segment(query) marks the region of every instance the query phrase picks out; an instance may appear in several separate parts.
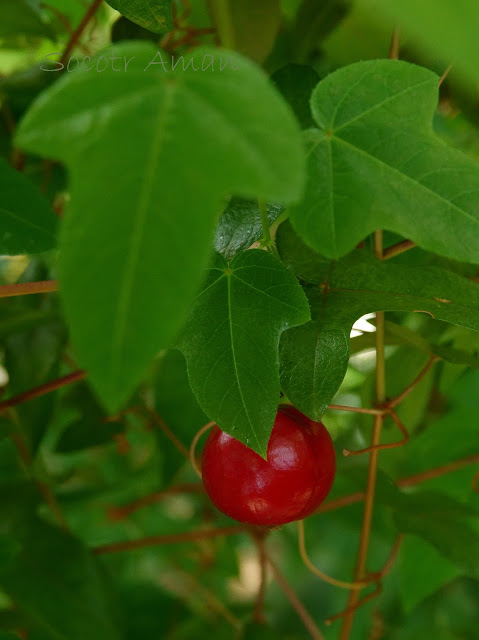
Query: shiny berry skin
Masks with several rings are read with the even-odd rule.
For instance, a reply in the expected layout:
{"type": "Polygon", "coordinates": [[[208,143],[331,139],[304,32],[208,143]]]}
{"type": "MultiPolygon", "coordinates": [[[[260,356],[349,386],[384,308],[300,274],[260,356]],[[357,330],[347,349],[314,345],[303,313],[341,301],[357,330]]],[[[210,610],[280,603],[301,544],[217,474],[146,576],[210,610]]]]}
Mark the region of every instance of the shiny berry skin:
{"type": "Polygon", "coordinates": [[[290,405],[279,406],[267,449],[267,461],[242,443],[223,431],[216,424],[212,429],[204,447],[202,458],[202,474],[206,491],[217,508],[230,517],[244,523],[267,526],[274,526],[301,519],[311,514],[325,499],[333,484],[336,464],[334,447],[330,435],[322,423],[312,421],[290,405]]]}

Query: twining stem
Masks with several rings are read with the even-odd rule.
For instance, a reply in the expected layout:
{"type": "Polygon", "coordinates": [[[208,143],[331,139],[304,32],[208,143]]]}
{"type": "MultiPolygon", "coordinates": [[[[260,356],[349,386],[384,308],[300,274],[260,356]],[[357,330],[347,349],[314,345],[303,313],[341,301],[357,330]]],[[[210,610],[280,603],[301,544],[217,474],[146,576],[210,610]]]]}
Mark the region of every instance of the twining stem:
{"type": "Polygon", "coordinates": [[[60,64],[65,64],[68,60],[71,54],[89,23],[97,12],[102,4],[103,0],[93,0],[93,1],[87,10],[78,26],[71,36],[68,42],[60,60],[60,64]]]}
{"type": "MultiPolygon", "coordinates": [[[[68,529],[67,522],[51,488],[46,484],[36,478],[35,480],[37,487],[46,503],[60,526],[65,529],[68,529]]],[[[27,442],[23,434],[19,431],[15,431],[12,435],[12,440],[17,450],[19,456],[22,461],[27,472],[31,473],[33,462],[28,446],[27,442]]]]}
{"type": "Polygon", "coordinates": [[[403,240],[394,245],[391,246],[385,249],[383,255],[383,259],[386,260],[401,254],[415,247],[416,247],[416,243],[410,240],[403,240]]]}
{"type": "MultiPolygon", "coordinates": [[[[373,512],[379,452],[376,448],[371,450],[369,458],[368,474],[365,501],[358,553],[354,577],[356,581],[360,581],[365,575],[373,512]]],[[[376,312],[376,401],[378,405],[384,405],[386,398],[385,363],[384,335],[385,331],[384,320],[384,312],[376,312]]],[[[344,618],[340,634],[340,640],[347,640],[350,635],[355,613],[355,606],[359,600],[360,590],[350,591],[347,607],[348,612],[344,618]]],[[[377,447],[380,443],[384,418],[383,414],[375,416],[371,443],[371,447],[377,447]]],[[[383,260],[383,236],[382,231],[376,231],[374,235],[374,249],[377,257],[383,260]]],[[[396,50],[397,45],[392,46],[397,33],[395,30],[390,49],[396,50]]]]}
{"type": "Polygon", "coordinates": [[[393,408],[400,404],[413,390],[422,380],[427,374],[435,362],[441,359],[435,355],[431,355],[430,359],[426,365],[415,378],[403,391],[390,401],[388,403],[388,407],[393,408]]]}
{"type": "Polygon", "coordinates": [[[38,397],[45,395],[62,387],[73,383],[85,378],[87,374],[84,370],[79,370],[74,372],[53,380],[12,397],[0,403],[0,413],[5,410],[19,405],[38,397]]]}
{"type": "MultiPolygon", "coordinates": [[[[474,454],[460,459],[413,475],[398,479],[395,485],[400,488],[414,486],[422,483],[461,469],[471,464],[479,463],[479,454],[474,454]]],[[[351,494],[327,501],[318,508],[314,513],[322,513],[334,510],[360,502],[364,500],[366,496],[365,492],[356,492],[351,494]]]]}
{"type": "Polygon", "coordinates": [[[123,506],[113,506],[108,509],[108,515],[111,520],[118,521],[126,518],[136,511],[144,507],[159,503],[167,497],[173,495],[188,493],[200,493],[204,492],[204,487],[202,483],[186,483],[172,486],[162,491],[156,492],[142,497],[123,506]]]}
{"type": "Polygon", "coordinates": [[[0,298],[17,296],[30,294],[55,292],[59,289],[57,281],[53,280],[46,281],[23,283],[19,283],[8,285],[4,285],[0,286],[0,298]]]}
{"type": "Polygon", "coordinates": [[[255,542],[258,550],[258,560],[260,571],[260,581],[254,609],[253,618],[258,624],[265,624],[264,609],[264,604],[267,581],[267,558],[265,546],[265,536],[261,535],[256,536],[252,536],[255,542]]]}
{"type": "Polygon", "coordinates": [[[64,386],[71,384],[87,377],[87,373],[81,369],[74,372],[53,380],[12,397],[0,403],[0,413],[5,410],[19,405],[38,397],[48,394],[64,386]]]}
{"type": "Polygon", "coordinates": [[[194,541],[232,535],[240,533],[245,533],[247,530],[246,526],[237,525],[214,529],[202,529],[188,532],[158,536],[153,536],[131,541],[125,541],[99,546],[92,549],[93,553],[100,555],[120,552],[160,545],[171,544],[194,541]]]}
{"type": "Polygon", "coordinates": [[[318,628],[316,624],[297,596],[295,592],[275,563],[274,563],[269,555],[267,555],[267,561],[272,570],[273,574],[278,585],[290,602],[305,626],[313,640],[326,640],[318,628]]]}

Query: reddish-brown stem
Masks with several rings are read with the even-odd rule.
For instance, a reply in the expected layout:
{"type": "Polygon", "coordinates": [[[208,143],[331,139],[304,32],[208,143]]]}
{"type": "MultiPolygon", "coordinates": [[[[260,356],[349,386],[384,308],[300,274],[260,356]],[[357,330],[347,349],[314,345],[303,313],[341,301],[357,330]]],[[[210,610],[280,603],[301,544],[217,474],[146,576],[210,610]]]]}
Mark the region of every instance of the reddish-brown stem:
{"type": "Polygon", "coordinates": [[[58,292],[58,283],[54,280],[50,281],[46,281],[23,283],[19,283],[8,285],[4,285],[0,286],[0,298],[40,293],[58,292]]]}
{"type": "Polygon", "coordinates": [[[162,418],[156,412],[151,409],[145,407],[144,410],[152,420],[166,436],[183,456],[187,459],[189,459],[189,451],[171,430],[162,418]]]}
{"type": "Polygon", "coordinates": [[[410,240],[403,240],[394,245],[393,245],[385,249],[384,248],[383,259],[386,260],[401,254],[417,246],[416,244],[410,240]]]}
{"type": "Polygon", "coordinates": [[[328,406],[328,409],[341,411],[345,411],[363,414],[372,415],[383,415],[388,411],[385,409],[373,408],[371,409],[367,408],[349,407],[351,406],[339,405],[332,404],[328,406]]]}
{"type": "Polygon", "coordinates": [[[435,362],[439,360],[438,356],[432,354],[430,358],[426,365],[411,383],[399,394],[394,398],[387,402],[387,406],[390,410],[395,407],[403,401],[413,390],[422,380],[427,374],[435,362]]]}
{"type": "MultiPolygon", "coordinates": [[[[62,528],[67,529],[68,525],[56,499],[50,487],[46,484],[36,479],[36,484],[44,500],[48,506],[59,524],[62,528]]],[[[12,440],[15,445],[19,456],[28,472],[30,472],[33,461],[26,441],[22,433],[16,431],[12,433],[12,440]]]]}
{"type": "Polygon", "coordinates": [[[88,375],[84,370],[79,370],[74,372],[53,380],[12,397],[0,403],[0,413],[9,408],[17,406],[38,397],[45,395],[63,387],[83,379],[88,375]]]}
{"type": "Polygon", "coordinates": [[[472,483],[472,489],[475,493],[479,493],[478,483],[479,479],[479,472],[478,472],[473,476],[472,483]]]}
{"type": "Polygon", "coordinates": [[[264,607],[267,579],[267,558],[265,546],[265,536],[256,535],[254,539],[258,549],[258,562],[260,570],[260,581],[254,609],[253,618],[258,624],[265,624],[264,607]]]}
{"type": "Polygon", "coordinates": [[[89,23],[93,18],[104,0],[94,0],[92,2],[78,26],[74,31],[66,47],[60,60],[60,64],[65,64],[67,61],[89,23]]]}
{"type": "Polygon", "coordinates": [[[342,617],[352,614],[359,608],[371,600],[380,595],[382,591],[382,585],[380,580],[390,572],[398,553],[404,536],[400,533],[396,538],[391,551],[383,567],[380,572],[371,575],[376,581],[376,589],[372,592],[343,611],[328,618],[325,623],[329,625],[334,621],[342,617]]]}
{"type": "Polygon", "coordinates": [[[323,635],[320,631],[313,619],[297,596],[295,592],[277,566],[272,560],[268,554],[267,557],[267,561],[272,570],[274,576],[277,583],[295,610],[305,626],[313,640],[325,640],[323,635]]]}
{"type": "MultiPolygon", "coordinates": [[[[461,469],[471,464],[479,463],[479,454],[474,454],[441,466],[422,472],[398,479],[395,484],[400,488],[403,488],[416,485],[461,469]]],[[[314,513],[322,513],[334,510],[360,502],[365,499],[365,492],[357,492],[352,494],[335,499],[327,501],[318,508],[314,513]]]]}
{"type": "Polygon", "coordinates": [[[447,77],[453,66],[451,63],[446,69],[440,78],[438,84],[439,88],[441,86],[447,77]]]}
{"type": "Polygon", "coordinates": [[[162,491],[147,495],[126,505],[117,507],[110,507],[108,510],[108,515],[111,520],[118,521],[126,518],[136,511],[142,508],[150,505],[159,503],[167,497],[172,495],[184,493],[201,493],[205,491],[202,483],[186,483],[182,484],[176,485],[162,491]]]}
{"type": "Polygon", "coordinates": [[[99,546],[92,549],[93,553],[100,555],[111,553],[115,553],[154,546],[187,542],[237,534],[246,532],[248,530],[245,526],[237,525],[221,528],[200,530],[168,535],[147,537],[142,539],[130,541],[125,541],[99,546]]]}
{"type": "Polygon", "coordinates": [[[376,450],[390,449],[400,447],[405,445],[409,440],[409,435],[405,427],[395,412],[391,408],[388,413],[389,413],[403,435],[402,440],[392,443],[373,445],[359,450],[355,450],[343,449],[343,456],[357,455],[361,455],[376,450]]]}

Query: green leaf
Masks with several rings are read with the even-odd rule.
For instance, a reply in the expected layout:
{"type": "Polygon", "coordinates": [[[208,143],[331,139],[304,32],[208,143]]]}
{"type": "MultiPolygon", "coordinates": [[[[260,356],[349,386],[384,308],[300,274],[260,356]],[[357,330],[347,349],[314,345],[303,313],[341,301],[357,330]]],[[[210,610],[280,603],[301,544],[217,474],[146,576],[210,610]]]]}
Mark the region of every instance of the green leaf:
{"type": "Polygon", "coordinates": [[[455,67],[470,81],[479,87],[479,71],[475,62],[479,55],[479,44],[477,38],[476,26],[479,20],[479,8],[475,0],[460,0],[452,5],[448,0],[423,0],[419,2],[408,0],[398,3],[387,0],[361,0],[361,4],[370,12],[371,8],[381,16],[392,20],[400,26],[405,34],[422,50],[426,50],[436,58],[442,59],[444,67],[453,61],[455,67]]]}
{"type": "Polygon", "coordinates": [[[192,60],[196,68],[206,60],[210,67],[199,73],[192,68],[161,71],[155,66],[143,71],[154,58],[158,64],[158,50],[145,43],[128,43],[114,48],[117,57],[133,58],[126,73],[74,73],[64,76],[33,106],[19,127],[18,144],[31,151],[64,160],[72,174],[71,205],[62,225],[60,275],[63,302],[79,362],[89,371],[93,386],[110,412],[117,411],[144,375],[151,358],[160,350],[168,346],[180,327],[200,283],[209,257],[214,229],[224,196],[233,193],[290,201],[300,194],[303,176],[303,152],[297,126],[285,104],[269,84],[266,75],[243,57],[218,50],[196,49],[192,60]]]}
{"type": "Polygon", "coordinates": [[[393,515],[395,523],[401,532],[415,535],[423,539],[435,548],[441,555],[452,563],[464,574],[477,579],[479,575],[477,560],[479,556],[479,535],[467,522],[464,518],[477,517],[478,511],[457,502],[448,496],[438,493],[425,491],[409,495],[403,495],[402,507],[395,506],[393,515]]]}
{"type": "MultiPolygon", "coordinates": [[[[188,377],[185,358],[178,350],[171,349],[162,355],[154,380],[155,408],[157,412],[186,448],[196,433],[208,420],[198,403],[188,381],[188,377]]],[[[169,483],[185,461],[184,457],[163,433],[158,433],[158,445],[163,457],[163,477],[165,484],[169,483]]]]}
{"type": "Polygon", "coordinates": [[[438,77],[430,71],[402,61],[376,60],[356,63],[331,74],[316,87],[311,100],[313,115],[318,127],[307,131],[304,135],[308,156],[308,183],[301,202],[292,207],[290,218],[295,229],[307,244],[328,258],[338,258],[349,252],[370,233],[379,228],[394,231],[412,240],[425,249],[466,262],[479,262],[479,209],[477,195],[479,191],[479,167],[463,153],[447,146],[434,134],[431,123],[438,99],[438,77]]]}
{"type": "MultiPolygon", "coordinates": [[[[344,377],[350,354],[350,333],[353,323],[361,316],[374,311],[413,311],[426,313],[440,320],[479,330],[479,288],[477,284],[447,271],[433,267],[417,268],[380,261],[364,250],[358,250],[341,260],[328,263],[317,260],[313,279],[321,285],[307,289],[312,311],[312,322],[285,332],[281,339],[280,350],[282,376],[281,383],[289,399],[301,412],[318,421],[338,389],[344,377]]],[[[283,258],[294,268],[296,254],[302,273],[304,258],[301,242],[297,238],[295,252],[291,248],[295,241],[291,237],[288,252],[283,258]]],[[[282,241],[288,227],[279,234],[278,248],[282,254],[282,241]]]]}
{"type": "Polygon", "coordinates": [[[0,253],[12,255],[30,253],[38,253],[54,248],[56,241],[57,216],[53,212],[44,198],[24,175],[16,171],[0,158],[0,253]]]}
{"type": "Polygon", "coordinates": [[[38,521],[32,522],[22,537],[23,547],[11,564],[0,572],[0,586],[15,603],[19,610],[26,614],[34,627],[44,633],[45,640],[112,640],[120,640],[121,636],[118,630],[117,613],[112,606],[113,602],[105,576],[95,557],[75,538],[50,525],[38,521]]]}
{"type": "Polygon", "coordinates": [[[270,78],[292,108],[299,123],[302,129],[306,129],[315,126],[311,111],[310,102],[311,93],[321,79],[313,68],[305,65],[293,64],[289,64],[276,71],[270,78]]]}
{"type": "Polygon", "coordinates": [[[108,4],[119,12],[124,16],[133,22],[150,31],[156,33],[163,33],[173,29],[172,16],[172,0],[149,0],[146,2],[143,0],[107,0],[108,4]]]}
{"type": "Polygon", "coordinates": [[[105,412],[86,383],[80,382],[73,387],[62,399],[62,406],[78,410],[79,416],[67,425],[60,437],[55,449],[60,453],[69,453],[83,449],[113,443],[113,436],[124,431],[124,421],[107,422],[105,412]]]}
{"type": "Polygon", "coordinates": [[[276,413],[279,399],[278,344],[280,335],[286,328],[304,323],[309,319],[309,308],[305,297],[293,274],[271,255],[262,250],[251,250],[238,255],[229,264],[217,254],[201,293],[197,297],[179,344],[187,360],[189,379],[200,405],[208,417],[233,436],[264,456],[276,413]]]}
{"type": "MultiPolygon", "coordinates": [[[[256,241],[262,237],[262,224],[258,201],[241,198],[233,197],[223,213],[216,228],[214,244],[216,251],[223,254],[226,260],[230,260],[238,253],[247,249],[256,241]]],[[[271,225],[285,209],[284,205],[277,203],[267,203],[268,220],[271,225]]]]}
{"type": "Polygon", "coordinates": [[[444,557],[432,546],[417,536],[407,535],[402,543],[398,563],[399,567],[401,599],[407,615],[423,600],[439,589],[445,584],[460,575],[460,571],[454,564],[444,557]],[[420,580],[418,574],[418,568],[420,568],[420,580]]]}

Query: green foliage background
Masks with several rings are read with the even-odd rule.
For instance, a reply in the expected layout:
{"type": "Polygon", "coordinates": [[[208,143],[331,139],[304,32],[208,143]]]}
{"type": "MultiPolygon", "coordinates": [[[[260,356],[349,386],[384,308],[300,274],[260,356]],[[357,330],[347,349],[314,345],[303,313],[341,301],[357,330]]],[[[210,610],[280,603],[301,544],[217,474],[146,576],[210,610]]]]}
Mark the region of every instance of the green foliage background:
{"type": "MultiPolygon", "coordinates": [[[[372,416],[328,410],[330,404],[371,407],[375,404],[375,312],[385,311],[386,391],[390,399],[403,391],[434,356],[434,363],[396,411],[412,437],[406,446],[381,452],[367,565],[374,572],[383,567],[398,533],[406,534],[397,559],[384,581],[381,595],[357,610],[350,638],[476,640],[479,621],[479,498],[472,485],[479,458],[477,443],[479,372],[479,229],[478,9],[474,0],[396,3],[391,0],[243,0],[167,1],[1,0],[0,21],[0,640],[138,640],[142,638],[282,638],[293,640],[310,637],[271,571],[267,574],[263,624],[253,614],[259,586],[259,553],[248,531],[181,542],[174,536],[235,525],[208,502],[185,454],[198,429],[211,419],[264,456],[280,396],[329,428],[335,443],[339,470],[329,501],[365,490],[368,456],[344,457],[340,452],[369,446],[372,416]],[[9,400],[81,368],[89,373],[81,379],[9,408],[9,400]],[[372,233],[383,228],[385,250],[406,239],[415,247],[383,262],[374,257],[372,233]],[[9,297],[9,286],[58,280],[60,291],[9,297]],[[401,28],[400,61],[387,59],[394,25],[401,28]],[[107,554],[107,545],[144,539],[140,548],[107,554]],[[369,313],[369,322],[351,337],[352,324],[369,313]],[[58,71],[63,51],[73,56],[69,67],[58,71]],[[442,84],[438,81],[451,62],[453,66],[442,84]],[[427,472],[454,463],[441,474],[427,472]]],[[[267,550],[327,640],[342,638],[340,620],[327,627],[323,621],[346,608],[348,594],[309,573],[298,553],[295,523],[270,533],[267,550]]],[[[348,506],[319,512],[306,520],[306,543],[313,564],[345,581],[353,576],[363,508],[358,499],[348,506]]],[[[397,442],[397,426],[387,418],[382,441],[397,442]]]]}

